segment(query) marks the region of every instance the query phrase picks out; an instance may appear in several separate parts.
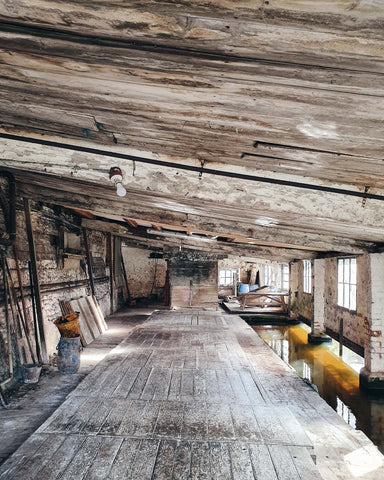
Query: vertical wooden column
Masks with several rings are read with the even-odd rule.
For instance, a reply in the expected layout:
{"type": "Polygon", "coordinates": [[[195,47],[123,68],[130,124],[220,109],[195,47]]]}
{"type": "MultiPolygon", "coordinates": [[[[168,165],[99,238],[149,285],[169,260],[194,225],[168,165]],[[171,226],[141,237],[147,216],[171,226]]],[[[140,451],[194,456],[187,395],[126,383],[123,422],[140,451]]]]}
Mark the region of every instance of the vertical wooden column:
{"type": "Polygon", "coordinates": [[[114,276],[113,243],[113,236],[109,231],[107,238],[107,254],[108,262],[110,269],[110,313],[112,314],[114,311],[114,276]]]}
{"type": "Polygon", "coordinates": [[[40,356],[39,361],[47,365],[48,361],[44,327],[44,321],[42,308],[40,286],[37,267],[37,260],[32,225],[29,199],[24,198],[24,208],[29,249],[31,264],[31,268],[33,280],[38,326],[40,345],[40,356]]]}
{"type": "Polygon", "coordinates": [[[88,239],[87,234],[87,229],[83,227],[82,230],[84,242],[86,253],[86,255],[88,270],[89,279],[92,295],[95,296],[95,288],[94,283],[93,268],[92,259],[89,247],[88,239]]]}

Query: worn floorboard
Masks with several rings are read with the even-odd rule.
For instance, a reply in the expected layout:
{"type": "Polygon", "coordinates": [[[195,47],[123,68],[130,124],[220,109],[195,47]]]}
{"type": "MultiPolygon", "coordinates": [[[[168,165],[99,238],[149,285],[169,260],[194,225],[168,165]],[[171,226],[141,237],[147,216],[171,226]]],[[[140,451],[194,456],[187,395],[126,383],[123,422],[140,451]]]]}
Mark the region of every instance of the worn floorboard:
{"type": "MultiPolygon", "coordinates": [[[[317,478],[354,478],[347,472],[342,472],[342,460],[324,466],[315,465],[314,427],[310,425],[311,414],[316,415],[316,405],[321,405],[319,432],[324,433],[337,416],[320,401],[316,393],[293,373],[240,318],[213,311],[156,312],[145,324],[138,327],[95,368],[46,422],[0,468],[0,479],[59,479],[94,480],[98,479],[183,480],[252,480],[313,480],[317,478]],[[333,477],[330,473],[333,467],[341,470],[333,477]],[[328,421],[325,412],[330,412],[328,421]],[[303,415],[303,405],[307,406],[303,415]]],[[[329,428],[334,449],[346,452],[360,445],[354,437],[345,438],[345,430],[337,438],[338,425],[329,428]]],[[[359,478],[379,478],[384,469],[382,464],[372,477],[365,476],[359,478]]]]}

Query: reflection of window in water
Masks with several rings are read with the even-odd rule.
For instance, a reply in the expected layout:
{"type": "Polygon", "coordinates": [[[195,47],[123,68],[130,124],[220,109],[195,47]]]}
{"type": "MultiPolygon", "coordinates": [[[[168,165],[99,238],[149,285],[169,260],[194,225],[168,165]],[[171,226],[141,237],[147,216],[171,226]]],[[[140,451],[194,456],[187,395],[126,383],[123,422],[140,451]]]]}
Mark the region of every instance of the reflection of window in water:
{"type": "Polygon", "coordinates": [[[338,396],[337,398],[337,405],[336,410],[338,414],[342,417],[344,421],[354,428],[356,428],[356,418],[349,407],[342,402],[338,396]]]}
{"type": "Polygon", "coordinates": [[[311,368],[310,367],[304,360],[303,362],[303,378],[308,380],[308,381],[312,382],[311,368]]]}
{"type": "Polygon", "coordinates": [[[282,358],[282,340],[280,339],[272,339],[271,343],[270,345],[280,358],[282,358]]]}
{"type": "Polygon", "coordinates": [[[281,339],[273,339],[267,342],[269,345],[277,354],[284,362],[289,363],[289,343],[287,340],[281,339]]]}
{"type": "Polygon", "coordinates": [[[289,343],[287,340],[283,340],[282,345],[282,354],[281,358],[282,358],[284,362],[289,363],[289,343]]]}

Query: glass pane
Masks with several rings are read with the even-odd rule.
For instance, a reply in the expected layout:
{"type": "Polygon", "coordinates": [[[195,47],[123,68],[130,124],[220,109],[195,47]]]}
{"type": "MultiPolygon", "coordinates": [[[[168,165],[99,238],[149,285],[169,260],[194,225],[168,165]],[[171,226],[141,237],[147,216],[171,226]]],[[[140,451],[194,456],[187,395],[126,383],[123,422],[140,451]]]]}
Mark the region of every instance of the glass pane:
{"type": "Polygon", "coordinates": [[[343,285],[342,283],[338,283],[338,305],[343,306],[343,285]]]}
{"type": "Polygon", "coordinates": [[[338,282],[343,282],[344,278],[343,271],[343,266],[344,264],[343,259],[338,259],[338,282]]]}
{"type": "Polygon", "coordinates": [[[350,288],[350,304],[349,308],[352,310],[356,310],[356,285],[351,285],[350,288]]]}
{"type": "Polygon", "coordinates": [[[349,283],[350,263],[350,259],[344,259],[344,280],[343,278],[344,283],[347,282],[349,283]]]}
{"type": "Polygon", "coordinates": [[[351,259],[351,264],[350,279],[350,283],[356,285],[357,274],[356,259],[351,259]]]}
{"type": "Polygon", "coordinates": [[[349,308],[349,299],[350,301],[349,295],[350,291],[349,290],[349,286],[348,284],[344,284],[344,297],[343,306],[347,308],[349,308]]]}

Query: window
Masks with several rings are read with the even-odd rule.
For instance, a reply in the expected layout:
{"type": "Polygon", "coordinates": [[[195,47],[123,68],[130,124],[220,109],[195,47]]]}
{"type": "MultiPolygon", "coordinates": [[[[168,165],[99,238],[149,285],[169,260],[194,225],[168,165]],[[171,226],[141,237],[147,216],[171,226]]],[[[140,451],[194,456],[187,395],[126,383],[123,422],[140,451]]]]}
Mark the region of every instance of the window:
{"type": "Polygon", "coordinates": [[[283,264],[282,267],[282,274],[281,272],[282,281],[281,283],[282,291],[289,291],[289,266],[285,264],[283,264]]]}
{"type": "Polygon", "coordinates": [[[233,279],[235,272],[237,275],[237,280],[239,280],[239,271],[236,269],[220,269],[219,272],[219,285],[223,286],[226,285],[233,285],[234,283],[234,277],[233,279]]]}
{"type": "Polygon", "coordinates": [[[356,281],[357,277],[356,272],[356,258],[346,258],[342,259],[338,259],[338,305],[346,308],[352,310],[356,310],[356,281]]]}
{"type": "Polygon", "coordinates": [[[311,293],[312,288],[311,275],[311,261],[309,260],[303,260],[303,292],[306,293],[311,293]]]}
{"type": "Polygon", "coordinates": [[[266,285],[270,286],[272,283],[272,271],[271,266],[270,264],[266,264],[264,265],[263,274],[263,284],[266,285]]]}

